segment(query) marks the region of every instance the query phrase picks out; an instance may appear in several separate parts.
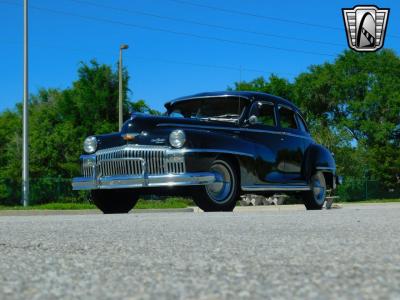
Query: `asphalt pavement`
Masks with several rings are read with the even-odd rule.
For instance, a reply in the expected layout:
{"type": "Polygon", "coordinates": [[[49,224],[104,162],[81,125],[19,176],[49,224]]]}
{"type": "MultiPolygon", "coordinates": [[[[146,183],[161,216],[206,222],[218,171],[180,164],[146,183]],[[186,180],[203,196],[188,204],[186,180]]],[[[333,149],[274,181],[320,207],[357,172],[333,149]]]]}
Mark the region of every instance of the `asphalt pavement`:
{"type": "Polygon", "coordinates": [[[158,213],[115,215],[74,215],[0,216],[0,299],[400,299],[400,204],[349,206],[340,209],[317,211],[307,211],[296,209],[249,211],[229,213],[158,213]]]}

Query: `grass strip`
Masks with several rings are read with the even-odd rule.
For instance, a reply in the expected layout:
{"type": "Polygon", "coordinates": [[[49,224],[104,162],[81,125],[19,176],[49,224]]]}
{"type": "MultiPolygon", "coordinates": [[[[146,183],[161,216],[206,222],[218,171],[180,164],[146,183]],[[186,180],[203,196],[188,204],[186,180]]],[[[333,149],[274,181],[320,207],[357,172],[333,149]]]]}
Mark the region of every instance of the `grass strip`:
{"type": "MultiPolygon", "coordinates": [[[[71,203],[55,202],[53,203],[41,204],[24,207],[20,205],[18,206],[10,206],[0,205],[0,210],[75,210],[96,209],[96,206],[90,203],[71,203]]],[[[191,203],[191,201],[183,198],[168,198],[165,200],[148,200],[140,199],[136,205],[134,209],[157,209],[180,208],[184,208],[188,207],[191,203]]]]}

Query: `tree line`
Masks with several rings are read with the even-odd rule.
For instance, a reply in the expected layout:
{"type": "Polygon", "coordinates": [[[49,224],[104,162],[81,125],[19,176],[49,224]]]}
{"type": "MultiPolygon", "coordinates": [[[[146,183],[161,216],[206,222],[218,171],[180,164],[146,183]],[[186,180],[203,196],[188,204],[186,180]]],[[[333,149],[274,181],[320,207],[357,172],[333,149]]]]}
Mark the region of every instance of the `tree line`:
{"type": "MultiPolygon", "coordinates": [[[[374,180],[380,183],[381,195],[387,190],[398,190],[400,182],[400,150],[399,146],[400,118],[400,59],[393,50],[384,50],[374,53],[359,53],[351,51],[345,51],[331,63],[310,66],[307,71],[300,74],[291,82],[283,78],[273,75],[266,79],[261,77],[248,82],[237,82],[232,89],[261,91],[266,92],[289,99],[301,108],[310,127],[314,139],[328,148],[335,154],[338,174],[350,179],[359,179],[374,180]]],[[[349,190],[351,186],[351,180],[347,180],[349,190]]],[[[350,198],[345,192],[342,196],[350,198]]]]}
{"type": "MultiPolygon", "coordinates": [[[[358,53],[346,50],[331,63],[311,66],[291,81],[273,74],[267,78],[260,77],[250,81],[237,82],[227,89],[238,90],[260,91],[283,97],[292,101],[302,109],[315,141],[327,146],[335,155],[338,173],[348,178],[367,178],[379,181],[384,189],[399,189],[400,161],[399,141],[400,125],[400,57],[392,50],[384,50],[374,53],[358,53]]],[[[79,156],[82,152],[82,142],[87,135],[118,131],[118,71],[111,66],[92,61],[88,63],[82,63],[78,70],[78,77],[68,89],[42,89],[36,94],[30,96],[29,120],[30,124],[30,174],[32,181],[48,177],[47,184],[56,178],[71,178],[80,174],[79,156]]],[[[22,106],[19,102],[14,109],[6,110],[0,113],[0,204],[15,204],[20,202],[22,143],[22,106]]],[[[129,116],[129,110],[159,114],[143,100],[133,102],[128,99],[128,71],[123,69],[123,94],[125,118],[129,116]]],[[[42,182],[42,186],[35,187],[38,191],[37,202],[47,202],[57,200],[51,188],[42,182]]],[[[70,191],[57,194],[57,198],[72,197],[83,199],[82,193],[74,195],[70,191]]]]}

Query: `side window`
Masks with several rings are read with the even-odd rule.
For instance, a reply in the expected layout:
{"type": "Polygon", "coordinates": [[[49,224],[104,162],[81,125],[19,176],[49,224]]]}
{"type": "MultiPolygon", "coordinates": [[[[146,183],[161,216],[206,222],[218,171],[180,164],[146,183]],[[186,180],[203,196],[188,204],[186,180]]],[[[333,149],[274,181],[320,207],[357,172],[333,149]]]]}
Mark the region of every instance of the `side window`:
{"type": "Polygon", "coordinates": [[[308,129],[306,124],[303,118],[298,114],[296,114],[299,126],[301,131],[304,132],[308,132],[308,129]]]}
{"type": "Polygon", "coordinates": [[[295,112],[285,107],[281,106],[279,107],[280,123],[281,127],[283,128],[298,129],[297,123],[296,121],[295,112]]]}
{"type": "Polygon", "coordinates": [[[251,110],[250,115],[255,115],[257,118],[257,124],[268,126],[272,126],[272,127],[276,126],[275,114],[274,113],[274,106],[272,103],[260,102],[256,102],[253,106],[251,110]]]}

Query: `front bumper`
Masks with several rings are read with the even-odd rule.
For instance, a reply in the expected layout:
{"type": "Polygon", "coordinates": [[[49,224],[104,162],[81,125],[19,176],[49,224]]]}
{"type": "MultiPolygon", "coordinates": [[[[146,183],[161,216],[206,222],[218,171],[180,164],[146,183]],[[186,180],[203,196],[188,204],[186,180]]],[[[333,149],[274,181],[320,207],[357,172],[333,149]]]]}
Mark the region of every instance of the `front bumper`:
{"type": "Polygon", "coordinates": [[[199,169],[198,171],[186,171],[185,150],[172,149],[168,147],[160,146],[150,146],[129,144],[122,146],[100,150],[93,154],[80,156],[82,167],[82,176],[73,178],[72,183],[73,190],[109,189],[132,188],[142,188],[183,186],[206,185],[216,181],[215,174],[210,172],[199,169]]]}
{"type": "Polygon", "coordinates": [[[95,178],[81,177],[73,178],[72,184],[73,190],[111,189],[130,188],[155,187],[165,187],[182,186],[205,185],[215,182],[216,178],[214,173],[204,172],[199,173],[170,174],[160,175],[149,175],[145,174],[138,176],[131,176],[127,175],[121,176],[110,176],[95,178]]]}

